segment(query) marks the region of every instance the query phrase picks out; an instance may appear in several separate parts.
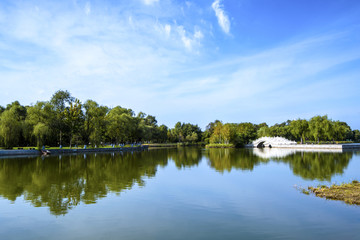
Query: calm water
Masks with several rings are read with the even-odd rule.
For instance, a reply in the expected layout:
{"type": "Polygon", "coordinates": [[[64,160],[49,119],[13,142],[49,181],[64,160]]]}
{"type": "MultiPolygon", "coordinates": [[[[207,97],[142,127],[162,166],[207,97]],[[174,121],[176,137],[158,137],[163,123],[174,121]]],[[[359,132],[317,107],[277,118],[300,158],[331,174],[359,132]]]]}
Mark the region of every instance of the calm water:
{"type": "Polygon", "coordinates": [[[360,152],[333,153],[317,152],[297,152],[289,150],[269,149],[262,151],[258,149],[209,149],[183,148],[185,149],[172,149],[150,150],[145,152],[77,155],[0,159],[0,239],[265,239],[360,239],[360,207],[347,205],[341,202],[326,200],[303,194],[293,186],[305,187],[360,179],[360,152]]]}

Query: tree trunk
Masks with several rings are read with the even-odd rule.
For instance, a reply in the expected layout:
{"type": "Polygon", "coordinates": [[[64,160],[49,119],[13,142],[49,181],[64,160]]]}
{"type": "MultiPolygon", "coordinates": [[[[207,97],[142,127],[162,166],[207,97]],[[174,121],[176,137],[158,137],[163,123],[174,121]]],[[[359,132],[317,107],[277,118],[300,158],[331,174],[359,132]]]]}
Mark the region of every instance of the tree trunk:
{"type": "Polygon", "coordinates": [[[62,145],[62,131],[60,129],[60,145],[62,145]]]}

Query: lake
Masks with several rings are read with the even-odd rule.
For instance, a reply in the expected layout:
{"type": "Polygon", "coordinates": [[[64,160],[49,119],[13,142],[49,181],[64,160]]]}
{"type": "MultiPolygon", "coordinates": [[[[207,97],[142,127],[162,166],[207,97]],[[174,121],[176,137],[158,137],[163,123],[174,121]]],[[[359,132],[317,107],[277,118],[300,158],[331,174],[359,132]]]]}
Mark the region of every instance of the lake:
{"type": "Polygon", "coordinates": [[[287,149],[223,149],[175,148],[173,149],[156,149],[140,152],[88,154],[84,155],[66,155],[39,157],[1,158],[0,163],[0,239],[266,239],[360,239],[360,207],[348,205],[340,201],[331,201],[302,193],[298,188],[326,184],[348,182],[355,179],[360,180],[360,151],[344,152],[299,152],[287,149]]]}

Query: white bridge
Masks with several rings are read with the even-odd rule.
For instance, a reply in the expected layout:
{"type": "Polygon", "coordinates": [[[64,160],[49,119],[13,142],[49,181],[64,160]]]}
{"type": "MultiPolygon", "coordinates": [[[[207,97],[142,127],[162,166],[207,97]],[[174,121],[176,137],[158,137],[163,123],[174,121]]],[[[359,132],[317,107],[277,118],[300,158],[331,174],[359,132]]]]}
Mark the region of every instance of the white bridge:
{"type": "Polygon", "coordinates": [[[261,148],[262,147],[280,147],[286,145],[294,145],[298,144],[294,141],[292,141],[282,137],[261,137],[261,138],[254,140],[250,145],[253,147],[261,148]]]}

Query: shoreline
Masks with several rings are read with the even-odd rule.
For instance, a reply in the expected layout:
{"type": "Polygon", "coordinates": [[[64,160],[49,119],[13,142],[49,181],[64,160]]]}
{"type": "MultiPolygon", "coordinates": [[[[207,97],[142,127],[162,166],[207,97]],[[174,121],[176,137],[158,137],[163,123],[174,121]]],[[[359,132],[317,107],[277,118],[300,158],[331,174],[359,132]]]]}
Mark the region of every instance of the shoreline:
{"type": "MultiPolygon", "coordinates": [[[[360,143],[350,143],[346,144],[305,144],[285,145],[272,145],[272,148],[277,148],[296,149],[332,149],[336,150],[355,149],[360,149],[360,143]]],[[[245,145],[245,148],[257,148],[251,144],[247,144],[249,145],[245,145]]]]}
{"type": "MultiPolygon", "coordinates": [[[[360,150],[360,143],[348,143],[346,144],[281,144],[275,145],[275,144],[270,147],[262,147],[266,149],[272,148],[283,149],[305,150],[360,150]]],[[[208,148],[237,148],[232,144],[209,144],[204,147],[208,148]]],[[[237,147],[240,148],[254,148],[263,149],[257,147],[252,144],[247,144],[242,147],[237,147]]]]}
{"type": "MultiPolygon", "coordinates": [[[[122,152],[137,151],[141,151],[146,150],[150,147],[146,146],[131,147],[113,148],[107,148],[85,149],[53,149],[49,150],[51,156],[52,155],[66,154],[81,153],[91,153],[112,152],[122,152]]],[[[0,150],[0,157],[17,156],[30,156],[28,155],[37,156],[41,156],[42,154],[41,150],[0,150]]]]}

